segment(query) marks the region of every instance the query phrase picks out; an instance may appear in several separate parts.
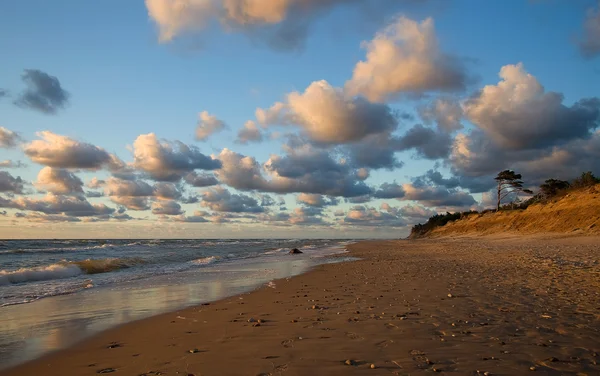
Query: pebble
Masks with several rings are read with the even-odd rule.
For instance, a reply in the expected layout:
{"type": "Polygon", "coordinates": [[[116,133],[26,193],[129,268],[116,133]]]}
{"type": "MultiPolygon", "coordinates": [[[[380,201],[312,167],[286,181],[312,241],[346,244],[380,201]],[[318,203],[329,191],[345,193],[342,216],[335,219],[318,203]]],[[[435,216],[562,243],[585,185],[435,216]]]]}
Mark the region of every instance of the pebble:
{"type": "Polygon", "coordinates": [[[530,369],[528,370],[532,371],[536,371],[536,367],[534,366],[532,366],[528,368],[530,369]]]}
{"type": "Polygon", "coordinates": [[[344,364],[347,365],[354,365],[354,361],[349,359],[345,361],[344,364]]]}
{"type": "Polygon", "coordinates": [[[375,369],[376,368],[375,364],[371,364],[370,367],[371,369],[375,369]]]}

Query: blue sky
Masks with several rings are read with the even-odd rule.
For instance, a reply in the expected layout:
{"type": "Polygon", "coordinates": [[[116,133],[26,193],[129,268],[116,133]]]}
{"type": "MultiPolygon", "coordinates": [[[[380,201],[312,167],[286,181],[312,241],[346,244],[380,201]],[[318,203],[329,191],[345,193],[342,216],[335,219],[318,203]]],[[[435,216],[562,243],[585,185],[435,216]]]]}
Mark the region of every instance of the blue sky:
{"type": "MultiPolygon", "coordinates": [[[[273,155],[286,155],[282,147],[292,131],[314,149],[324,151],[340,161],[339,153],[366,140],[362,138],[323,147],[307,134],[303,124],[282,125],[270,124],[259,127],[267,139],[275,132],[281,136],[258,143],[237,144],[237,133],[247,120],[257,121],[254,110],[285,101],[289,92],[303,93],[314,81],[325,80],[333,87],[344,88],[359,61],[366,61],[366,44],[388,25],[396,23],[400,14],[417,24],[431,17],[440,60],[457,59],[466,78],[461,89],[445,90],[431,85],[415,91],[394,87],[383,101],[368,99],[392,110],[413,115],[382,137],[400,138],[415,124],[424,123],[416,109],[441,97],[451,99],[463,109],[462,128],[442,135],[449,152],[436,158],[422,156],[423,139],[417,146],[395,148],[394,154],[403,167],[369,168],[354,163],[352,171],[368,168],[370,177],[364,182],[374,192],[361,203],[353,203],[351,195],[309,189],[305,194],[334,196],[339,204],[320,208],[318,213],[301,212],[306,221],[275,223],[271,216],[307,207],[296,199],[302,190],[284,193],[285,211],[277,205],[262,208],[259,219],[239,210],[230,223],[218,223],[227,212],[201,205],[204,192],[216,187],[187,187],[183,180],[171,182],[189,195],[198,195],[199,203],[183,204],[177,215],[155,215],[149,210],[122,209],[134,220],[120,221],[110,217],[95,221],[63,212],[36,212],[15,204],[5,204],[6,215],[0,217],[0,237],[106,237],[116,233],[116,237],[151,237],[356,236],[395,237],[405,235],[410,225],[427,217],[400,215],[399,207],[423,208],[423,215],[453,209],[477,208],[485,204],[485,193],[468,182],[444,186],[428,181],[438,196],[451,197],[460,191],[473,197],[462,205],[448,205],[418,195],[376,195],[383,183],[414,184],[413,180],[434,168],[447,178],[485,179],[493,175],[493,168],[469,170],[474,162],[461,165],[451,154],[459,134],[487,137],[501,153],[508,151],[498,138],[507,136],[506,131],[491,129],[497,124],[469,113],[465,103],[486,85],[498,85],[501,67],[520,63],[547,91],[564,95],[560,110],[566,109],[565,122],[542,128],[534,135],[551,139],[544,148],[529,145],[510,155],[504,168],[522,167],[536,183],[541,178],[543,161],[564,147],[565,152],[579,148],[574,142],[590,142],[583,147],[590,155],[578,156],[583,168],[595,167],[597,115],[587,113],[585,121],[575,113],[574,102],[597,96],[600,85],[600,59],[595,54],[582,56],[581,41],[600,35],[586,35],[586,22],[593,24],[597,0],[530,0],[488,1],[447,0],[370,2],[369,9],[340,0],[325,9],[313,6],[314,2],[298,0],[280,1],[289,6],[278,22],[260,22],[246,14],[244,20],[223,13],[203,14],[190,21],[171,40],[158,42],[160,21],[149,12],[151,2],[106,0],[101,2],[25,0],[0,4],[0,24],[5,31],[0,38],[0,50],[5,51],[0,68],[0,88],[9,91],[0,101],[0,126],[19,134],[19,146],[0,149],[0,160],[23,161],[28,167],[3,169],[13,177],[20,176],[26,183],[25,190],[0,192],[9,201],[25,195],[29,200],[43,200],[48,191],[35,184],[44,165],[24,154],[27,143],[40,138],[35,133],[45,130],[102,148],[128,164],[133,163],[131,148],[137,136],[154,132],[159,139],[178,140],[216,158],[224,147],[264,163],[273,155]],[[25,87],[22,76],[27,68],[54,76],[69,95],[67,103],[52,115],[14,104],[25,87]],[[284,49],[271,47],[268,42],[278,27],[301,21],[307,32],[299,47],[284,49]],[[206,110],[228,126],[203,142],[194,139],[199,113],[206,110]],[[572,137],[557,131],[560,127],[577,127],[571,121],[586,122],[585,132],[572,137]],[[196,210],[206,211],[207,224],[184,222],[196,210]],[[396,210],[382,209],[384,202],[396,210]]],[[[278,192],[225,183],[226,178],[217,186],[235,195],[257,199],[262,193],[279,200],[278,192]]],[[[111,170],[54,166],[87,182],[93,177],[108,180],[111,170]]],[[[111,199],[110,188],[103,187],[104,197],[85,199],[117,209],[121,205],[111,199]]],[[[548,172],[568,179],[567,165],[548,172]]],[[[135,179],[154,184],[142,168],[135,179]]],[[[512,120],[525,115],[528,125],[537,121],[520,112],[510,114],[512,120]]],[[[381,66],[372,71],[373,75],[385,73],[381,66]]],[[[186,0],[193,8],[203,1],[186,0]]],[[[425,125],[438,133],[435,122],[425,125]]],[[[212,4],[223,12],[220,0],[212,4]]],[[[182,24],[174,15],[168,21],[182,24]]],[[[354,97],[369,96],[359,90],[354,97]]],[[[157,199],[149,196],[149,208],[157,199]]],[[[540,96],[528,100],[544,102],[540,96]]],[[[172,1],[156,0],[170,6],[172,1]]],[[[78,192],[62,192],[69,197],[78,192]]]]}

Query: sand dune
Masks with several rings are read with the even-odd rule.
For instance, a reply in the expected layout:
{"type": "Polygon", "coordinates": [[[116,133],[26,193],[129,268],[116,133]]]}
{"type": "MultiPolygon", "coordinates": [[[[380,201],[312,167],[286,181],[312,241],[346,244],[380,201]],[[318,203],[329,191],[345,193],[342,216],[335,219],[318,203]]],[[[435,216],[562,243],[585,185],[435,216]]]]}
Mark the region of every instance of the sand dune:
{"type": "Polygon", "coordinates": [[[444,226],[434,229],[427,237],[443,237],[467,235],[483,235],[509,233],[527,234],[544,233],[591,234],[600,234],[600,184],[596,186],[569,193],[548,203],[532,205],[524,210],[492,212],[481,214],[472,214],[463,219],[451,222],[444,226]]]}

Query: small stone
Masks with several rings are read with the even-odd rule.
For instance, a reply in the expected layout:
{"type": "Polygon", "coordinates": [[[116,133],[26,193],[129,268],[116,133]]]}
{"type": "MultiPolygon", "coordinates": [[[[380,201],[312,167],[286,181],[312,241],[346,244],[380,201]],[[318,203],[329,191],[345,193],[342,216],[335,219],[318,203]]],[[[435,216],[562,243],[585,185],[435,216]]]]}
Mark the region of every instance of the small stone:
{"type": "Polygon", "coordinates": [[[257,322],[260,323],[264,323],[264,320],[260,319],[258,319],[257,322]]]}
{"type": "Polygon", "coordinates": [[[491,373],[489,372],[484,372],[483,375],[486,376],[491,376],[491,373]]]}
{"type": "Polygon", "coordinates": [[[345,365],[350,365],[348,366],[354,365],[354,361],[349,359],[344,362],[345,365]]]}
{"type": "Polygon", "coordinates": [[[311,307],[314,311],[314,309],[318,309],[319,307],[316,305],[314,305],[311,307]]]}
{"type": "Polygon", "coordinates": [[[530,369],[528,370],[532,371],[536,371],[536,367],[534,366],[532,366],[528,368],[530,369]]]}
{"type": "Polygon", "coordinates": [[[452,298],[454,296],[450,293],[446,296],[448,296],[448,298],[452,298]]]}
{"type": "Polygon", "coordinates": [[[295,319],[293,319],[292,318],[291,323],[296,323],[299,321],[295,319]]]}
{"type": "Polygon", "coordinates": [[[247,321],[247,322],[252,323],[256,322],[257,321],[253,318],[249,318],[247,321]]]}
{"type": "Polygon", "coordinates": [[[442,370],[438,368],[434,368],[436,367],[432,368],[432,371],[435,372],[442,372],[442,370]]]}
{"type": "Polygon", "coordinates": [[[260,327],[261,325],[261,324],[257,322],[258,323],[255,323],[251,326],[256,327],[260,327]]]}
{"type": "Polygon", "coordinates": [[[196,348],[194,349],[192,349],[187,352],[191,353],[196,353],[200,352],[200,350],[196,348]]]}
{"type": "Polygon", "coordinates": [[[375,369],[376,368],[375,364],[371,364],[370,367],[371,369],[375,369]]]}
{"type": "Polygon", "coordinates": [[[107,368],[99,370],[95,373],[101,374],[110,373],[116,372],[116,369],[112,368],[107,368]]]}

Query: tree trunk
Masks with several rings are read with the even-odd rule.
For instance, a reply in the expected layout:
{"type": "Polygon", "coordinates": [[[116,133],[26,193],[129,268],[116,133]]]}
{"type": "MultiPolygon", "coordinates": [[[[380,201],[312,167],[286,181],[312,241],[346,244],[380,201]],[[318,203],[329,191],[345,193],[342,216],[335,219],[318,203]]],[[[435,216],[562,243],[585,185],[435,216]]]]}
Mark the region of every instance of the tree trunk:
{"type": "Polygon", "coordinates": [[[497,212],[499,211],[501,202],[501,201],[502,183],[500,182],[498,183],[497,192],[497,212]]]}

